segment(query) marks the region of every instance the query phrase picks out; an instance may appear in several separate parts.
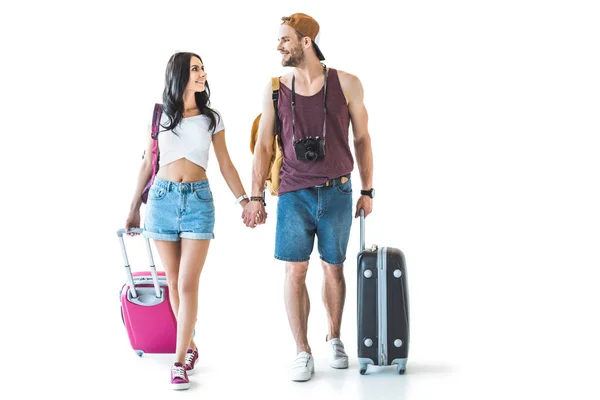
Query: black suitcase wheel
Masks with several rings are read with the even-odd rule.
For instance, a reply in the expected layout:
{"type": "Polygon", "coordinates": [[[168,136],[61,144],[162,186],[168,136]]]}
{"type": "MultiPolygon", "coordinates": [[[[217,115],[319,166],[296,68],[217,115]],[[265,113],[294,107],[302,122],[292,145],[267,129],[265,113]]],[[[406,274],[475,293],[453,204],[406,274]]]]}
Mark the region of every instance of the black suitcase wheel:
{"type": "Polygon", "coordinates": [[[361,366],[359,371],[361,375],[365,375],[367,370],[367,366],[361,366]]]}

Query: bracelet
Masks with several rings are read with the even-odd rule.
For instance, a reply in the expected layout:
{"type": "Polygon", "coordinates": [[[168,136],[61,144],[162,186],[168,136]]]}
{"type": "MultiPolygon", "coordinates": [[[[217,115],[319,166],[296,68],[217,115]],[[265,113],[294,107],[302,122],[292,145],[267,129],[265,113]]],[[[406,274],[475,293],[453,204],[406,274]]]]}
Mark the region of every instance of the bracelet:
{"type": "Polygon", "coordinates": [[[235,201],[235,204],[240,204],[244,199],[248,199],[248,196],[246,194],[242,194],[242,195],[238,197],[235,201]]]}
{"type": "Polygon", "coordinates": [[[263,203],[263,206],[266,206],[266,203],[263,197],[261,196],[251,196],[250,199],[252,201],[259,201],[263,203]]]}

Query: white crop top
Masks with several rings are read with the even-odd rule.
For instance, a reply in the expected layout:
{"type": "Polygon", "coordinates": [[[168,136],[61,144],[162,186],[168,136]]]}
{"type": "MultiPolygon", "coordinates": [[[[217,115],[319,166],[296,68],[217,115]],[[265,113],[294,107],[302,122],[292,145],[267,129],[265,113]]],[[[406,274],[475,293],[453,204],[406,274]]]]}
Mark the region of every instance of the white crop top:
{"type": "MultiPolygon", "coordinates": [[[[174,129],[176,133],[170,130],[165,132],[161,126],[158,138],[158,144],[160,153],[159,166],[163,166],[182,158],[185,158],[207,170],[209,150],[212,139],[212,135],[224,130],[224,126],[223,119],[217,111],[216,119],[216,123],[214,131],[209,131],[210,120],[208,116],[204,115],[193,116],[182,119],[180,123],[174,129]]],[[[161,119],[161,125],[166,125],[170,119],[163,113],[161,119]]]]}

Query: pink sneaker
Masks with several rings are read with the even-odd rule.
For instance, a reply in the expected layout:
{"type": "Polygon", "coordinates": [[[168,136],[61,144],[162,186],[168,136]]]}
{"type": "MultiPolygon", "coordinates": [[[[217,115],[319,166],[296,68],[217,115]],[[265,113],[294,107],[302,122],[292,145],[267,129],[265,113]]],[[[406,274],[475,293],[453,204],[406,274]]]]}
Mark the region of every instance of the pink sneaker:
{"type": "Polygon", "coordinates": [[[190,385],[190,381],[189,380],[184,366],[180,363],[176,362],[171,368],[171,385],[172,389],[178,390],[182,390],[189,389],[190,385]]]}
{"type": "Polygon", "coordinates": [[[186,354],[185,363],[185,368],[188,376],[193,374],[195,365],[198,359],[199,358],[197,348],[196,350],[188,349],[186,354]]]}

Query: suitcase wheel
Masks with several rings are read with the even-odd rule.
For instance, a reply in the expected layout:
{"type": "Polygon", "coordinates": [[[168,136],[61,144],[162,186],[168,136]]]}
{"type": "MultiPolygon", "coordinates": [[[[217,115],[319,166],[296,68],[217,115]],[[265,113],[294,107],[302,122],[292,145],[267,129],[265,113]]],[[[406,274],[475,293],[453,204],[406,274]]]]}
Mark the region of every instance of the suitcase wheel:
{"type": "Polygon", "coordinates": [[[135,353],[140,357],[142,357],[144,353],[144,351],[140,350],[135,350],[135,353]]]}
{"type": "Polygon", "coordinates": [[[397,369],[398,374],[403,375],[405,374],[405,369],[403,368],[399,365],[398,364],[397,369]]]}
{"type": "Polygon", "coordinates": [[[365,375],[367,370],[368,365],[360,365],[360,367],[359,371],[361,375],[365,375]]]}

